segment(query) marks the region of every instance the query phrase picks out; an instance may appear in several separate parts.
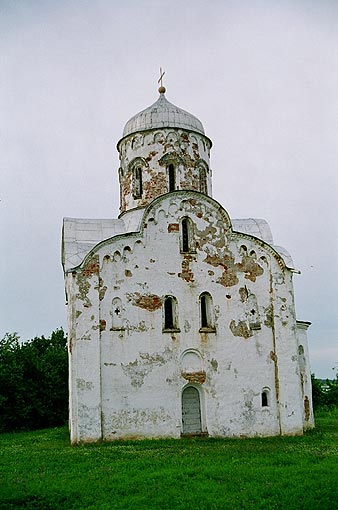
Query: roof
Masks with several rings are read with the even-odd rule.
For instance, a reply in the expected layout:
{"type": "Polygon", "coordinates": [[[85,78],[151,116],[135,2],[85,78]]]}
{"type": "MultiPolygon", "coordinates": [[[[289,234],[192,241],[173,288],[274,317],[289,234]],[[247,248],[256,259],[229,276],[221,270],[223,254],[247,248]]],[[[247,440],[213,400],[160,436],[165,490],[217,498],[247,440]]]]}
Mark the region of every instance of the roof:
{"type": "Polygon", "coordinates": [[[249,234],[261,239],[267,243],[273,246],[273,238],[271,230],[267,221],[263,219],[251,218],[245,219],[231,219],[233,230],[243,233],[249,234]]]}
{"type": "Polygon", "coordinates": [[[124,137],[136,132],[167,127],[174,128],[180,128],[192,131],[205,135],[204,129],[202,123],[194,116],[188,112],[174,105],[167,100],[164,93],[160,93],[159,99],[152,105],[138,113],[129,120],[124,127],[123,136],[124,137]]]}
{"type": "Polygon", "coordinates": [[[64,218],[63,229],[63,243],[62,260],[64,271],[71,269],[79,265],[94,246],[104,240],[117,235],[125,233],[126,230],[124,221],[120,219],[86,219],[64,218]]]}
{"type": "Polygon", "coordinates": [[[274,244],[272,233],[269,225],[266,220],[262,219],[253,218],[249,218],[245,219],[231,219],[233,230],[238,232],[248,234],[258,238],[262,240],[271,246],[283,259],[285,263],[288,268],[295,268],[294,263],[292,258],[289,252],[283,247],[274,244]]]}

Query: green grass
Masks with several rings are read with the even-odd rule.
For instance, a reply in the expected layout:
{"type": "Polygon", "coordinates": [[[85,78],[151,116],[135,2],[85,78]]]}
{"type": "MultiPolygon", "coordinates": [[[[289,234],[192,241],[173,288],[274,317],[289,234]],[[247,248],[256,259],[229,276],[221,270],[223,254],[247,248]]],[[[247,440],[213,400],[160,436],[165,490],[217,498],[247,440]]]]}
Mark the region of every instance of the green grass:
{"type": "Polygon", "coordinates": [[[0,510],[26,509],[31,510],[67,510],[146,509],[213,510],[262,509],[333,510],[338,508],[338,411],[317,414],[317,428],[300,437],[283,437],[259,439],[215,439],[209,438],[173,440],[157,440],[131,441],[74,446],[69,445],[67,428],[58,428],[32,432],[0,435],[0,510]]]}

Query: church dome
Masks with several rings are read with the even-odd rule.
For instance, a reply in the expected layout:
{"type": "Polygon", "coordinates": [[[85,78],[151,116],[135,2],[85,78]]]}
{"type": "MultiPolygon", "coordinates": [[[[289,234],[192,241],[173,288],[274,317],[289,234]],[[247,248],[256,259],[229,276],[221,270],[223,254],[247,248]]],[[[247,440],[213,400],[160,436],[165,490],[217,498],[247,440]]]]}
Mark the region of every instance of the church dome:
{"type": "Polygon", "coordinates": [[[174,105],[167,100],[163,92],[161,92],[158,100],[152,105],[132,117],[125,125],[123,133],[123,138],[133,133],[152,129],[171,128],[180,128],[196,132],[205,135],[204,129],[202,123],[196,117],[182,109],[174,105]]]}

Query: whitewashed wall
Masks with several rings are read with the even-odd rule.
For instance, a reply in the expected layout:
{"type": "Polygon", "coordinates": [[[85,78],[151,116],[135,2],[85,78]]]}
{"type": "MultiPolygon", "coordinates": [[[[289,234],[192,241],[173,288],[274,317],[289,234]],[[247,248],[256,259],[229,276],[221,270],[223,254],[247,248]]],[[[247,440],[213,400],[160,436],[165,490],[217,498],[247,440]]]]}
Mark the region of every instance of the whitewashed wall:
{"type": "Polygon", "coordinates": [[[120,235],[101,243],[91,251],[81,266],[68,276],[71,350],[70,358],[71,414],[72,441],[134,437],[179,437],[182,431],[181,398],[183,388],[189,383],[200,391],[203,430],[213,436],[245,436],[287,434],[302,434],[304,422],[304,406],[301,386],[291,272],[285,266],[280,256],[266,243],[249,235],[232,232],[229,217],[219,204],[203,194],[192,191],[177,191],[154,199],[145,210],[140,232],[120,235]],[[212,295],[215,331],[200,332],[199,295],[206,291],[212,295]],[[163,299],[170,294],[177,299],[178,331],[163,332],[163,299]],[[193,246],[190,253],[180,253],[180,223],[183,217],[189,217],[193,226],[193,246]],[[269,392],[269,406],[261,407],[261,393],[264,388],[269,392]]]}

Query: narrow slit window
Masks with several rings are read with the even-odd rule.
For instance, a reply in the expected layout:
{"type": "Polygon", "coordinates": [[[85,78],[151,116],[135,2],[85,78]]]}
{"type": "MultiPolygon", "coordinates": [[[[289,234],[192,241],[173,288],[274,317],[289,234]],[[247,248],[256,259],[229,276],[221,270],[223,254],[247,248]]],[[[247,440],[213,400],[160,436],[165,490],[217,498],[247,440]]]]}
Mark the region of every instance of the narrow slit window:
{"type": "Polygon", "coordinates": [[[208,321],[207,308],[206,296],[202,294],[200,302],[201,308],[201,327],[203,328],[207,328],[209,325],[208,321]]]}
{"type": "Polygon", "coordinates": [[[189,242],[189,223],[187,218],[184,218],[182,221],[181,225],[182,233],[182,252],[189,252],[190,243],[189,242]]]}
{"type": "Polygon", "coordinates": [[[176,189],[175,184],[175,169],[173,164],[170,164],[168,168],[169,180],[169,192],[173,191],[176,189]]]}
{"type": "Polygon", "coordinates": [[[142,169],[141,167],[137,167],[135,170],[134,179],[134,198],[141,198],[143,190],[142,181],[142,169]]]}
{"type": "Polygon", "coordinates": [[[268,407],[269,403],[268,405],[268,393],[267,391],[263,391],[261,395],[262,407],[268,407]]]}
{"type": "Polygon", "coordinates": [[[203,293],[200,297],[200,325],[201,329],[215,330],[213,317],[214,316],[213,309],[213,304],[211,295],[208,293],[203,293]]]}
{"type": "Polygon", "coordinates": [[[173,329],[174,327],[174,312],[173,307],[174,309],[174,303],[172,298],[168,296],[165,300],[164,305],[164,329],[173,329]]]}

